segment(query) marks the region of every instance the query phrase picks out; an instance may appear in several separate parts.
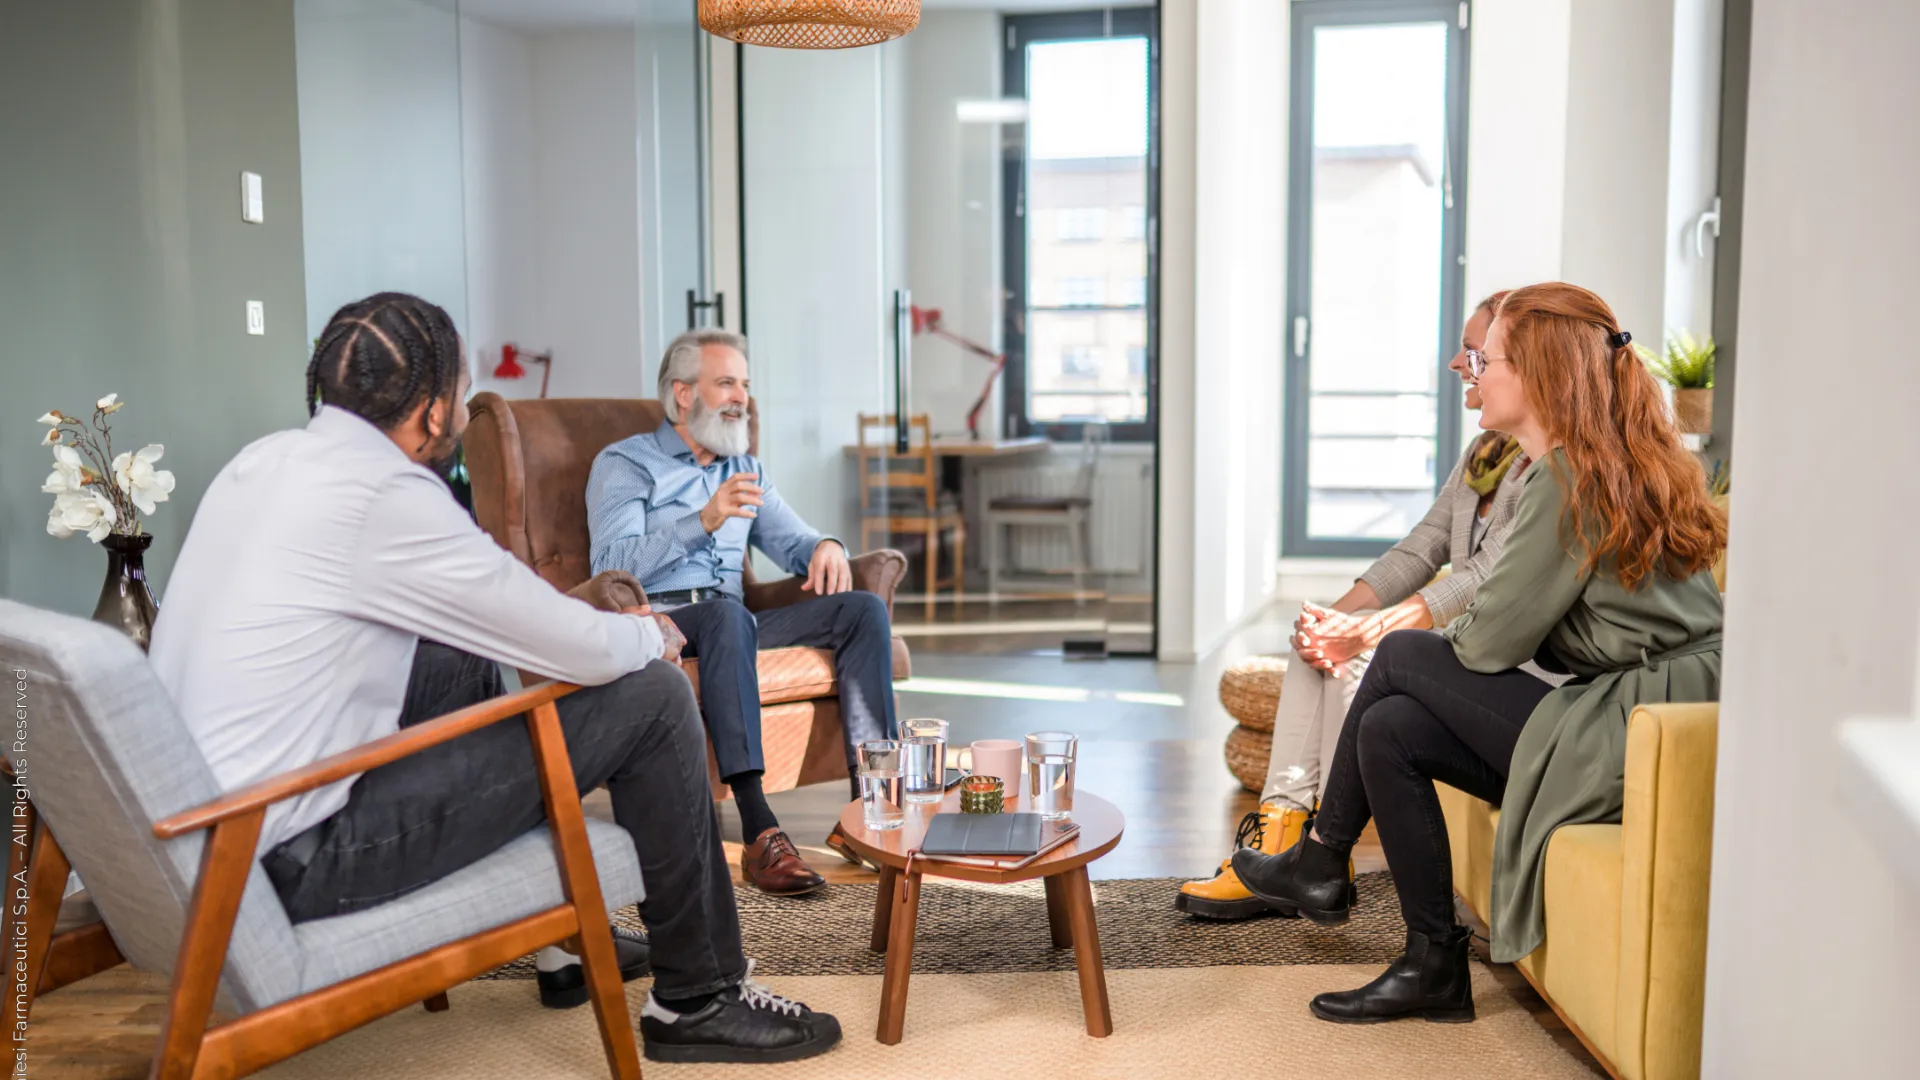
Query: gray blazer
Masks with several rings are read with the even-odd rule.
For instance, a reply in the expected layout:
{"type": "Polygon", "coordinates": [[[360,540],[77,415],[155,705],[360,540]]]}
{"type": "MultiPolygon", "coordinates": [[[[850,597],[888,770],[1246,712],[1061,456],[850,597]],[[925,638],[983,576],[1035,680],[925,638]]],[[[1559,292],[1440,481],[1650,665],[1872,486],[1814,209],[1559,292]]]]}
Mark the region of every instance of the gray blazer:
{"type": "Polygon", "coordinates": [[[1472,547],[1472,530],[1480,497],[1464,482],[1465,467],[1476,447],[1494,433],[1484,433],[1468,446],[1427,514],[1404,539],[1383,555],[1359,578],[1375,591],[1383,607],[1398,604],[1418,592],[1430,609],[1435,627],[1443,627],[1466,611],[1478,588],[1495,563],[1512,526],[1525,472],[1524,456],[1510,468],[1494,494],[1485,534],[1477,550],[1472,547]],[[1453,573],[1437,582],[1432,580],[1441,566],[1451,563],[1453,573]]]}

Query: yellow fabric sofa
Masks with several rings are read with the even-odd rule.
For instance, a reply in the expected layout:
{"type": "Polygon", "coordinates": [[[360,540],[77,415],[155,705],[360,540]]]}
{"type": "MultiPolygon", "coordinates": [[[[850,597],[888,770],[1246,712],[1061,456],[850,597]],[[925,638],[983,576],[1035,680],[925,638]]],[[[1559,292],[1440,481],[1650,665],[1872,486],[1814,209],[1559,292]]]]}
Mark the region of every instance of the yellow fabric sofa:
{"type": "MultiPolygon", "coordinates": [[[[1612,1074],[1622,1080],[1669,1080],[1699,1074],[1718,709],[1716,704],[1662,704],[1637,707],[1629,720],[1623,823],[1562,827],[1549,844],[1546,866],[1546,941],[1517,967],[1612,1074]]],[[[1456,889],[1482,923],[1488,919],[1494,828],[1500,811],[1445,784],[1437,785],[1449,832],[1456,889]]]]}

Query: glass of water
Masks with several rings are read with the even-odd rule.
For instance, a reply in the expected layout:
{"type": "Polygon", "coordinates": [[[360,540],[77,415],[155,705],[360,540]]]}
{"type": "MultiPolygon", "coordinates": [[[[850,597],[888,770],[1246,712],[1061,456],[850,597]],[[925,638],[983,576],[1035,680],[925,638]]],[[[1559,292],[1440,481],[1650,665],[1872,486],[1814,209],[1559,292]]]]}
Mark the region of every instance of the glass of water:
{"type": "Polygon", "coordinates": [[[909,719],[902,723],[905,799],[912,803],[940,802],[945,796],[945,767],[944,762],[948,728],[947,722],[939,719],[909,719]]]}
{"type": "Polygon", "coordinates": [[[902,745],[896,740],[870,740],[858,745],[858,770],[863,808],[863,824],[870,830],[885,831],[899,828],[904,824],[905,814],[902,796],[902,745]]]}
{"type": "Polygon", "coordinates": [[[1062,820],[1070,817],[1073,804],[1077,736],[1063,732],[1039,732],[1025,736],[1025,753],[1032,810],[1046,820],[1062,820]]]}

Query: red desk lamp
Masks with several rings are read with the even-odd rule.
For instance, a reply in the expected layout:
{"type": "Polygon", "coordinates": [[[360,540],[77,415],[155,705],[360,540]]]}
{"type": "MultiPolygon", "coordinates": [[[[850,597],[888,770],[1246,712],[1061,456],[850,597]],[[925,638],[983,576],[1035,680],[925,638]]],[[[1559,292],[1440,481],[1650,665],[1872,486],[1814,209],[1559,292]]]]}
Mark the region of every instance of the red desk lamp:
{"type": "Polygon", "coordinates": [[[539,364],[544,368],[539,398],[546,398],[551,370],[552,350],[539,354],[525,353],[514,343],[507,343],[502,346],[502,360],[494,371],[494,377],[504,379],[518,379],[528,374],[520,362],[523,357],[528,363],[539,364]]]}

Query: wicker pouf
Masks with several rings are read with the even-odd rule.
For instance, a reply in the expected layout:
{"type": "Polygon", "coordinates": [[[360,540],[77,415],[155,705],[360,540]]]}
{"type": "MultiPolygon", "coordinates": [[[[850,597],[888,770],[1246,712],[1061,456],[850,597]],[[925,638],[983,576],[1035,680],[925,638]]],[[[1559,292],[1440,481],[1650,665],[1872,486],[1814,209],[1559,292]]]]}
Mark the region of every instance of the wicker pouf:
{"type": "Polygon", "coordinates": [[[1273,738],[1271,730],[1254,730],[1243,725],[1234,727],[1225,740],[1225,757],[1229,769],[1245,789],[1256,794],[1262,793],[1268,773],[1273,738]]]}
{"type": "Polygon", "coordinates": [[[1270,733],[1273,729],[1286,667],[1286,660],[1279,656],[1252,656],[1235,663],[1221,675],[1218,692],[1223,706],[1243,727],[1270,733]]]}

